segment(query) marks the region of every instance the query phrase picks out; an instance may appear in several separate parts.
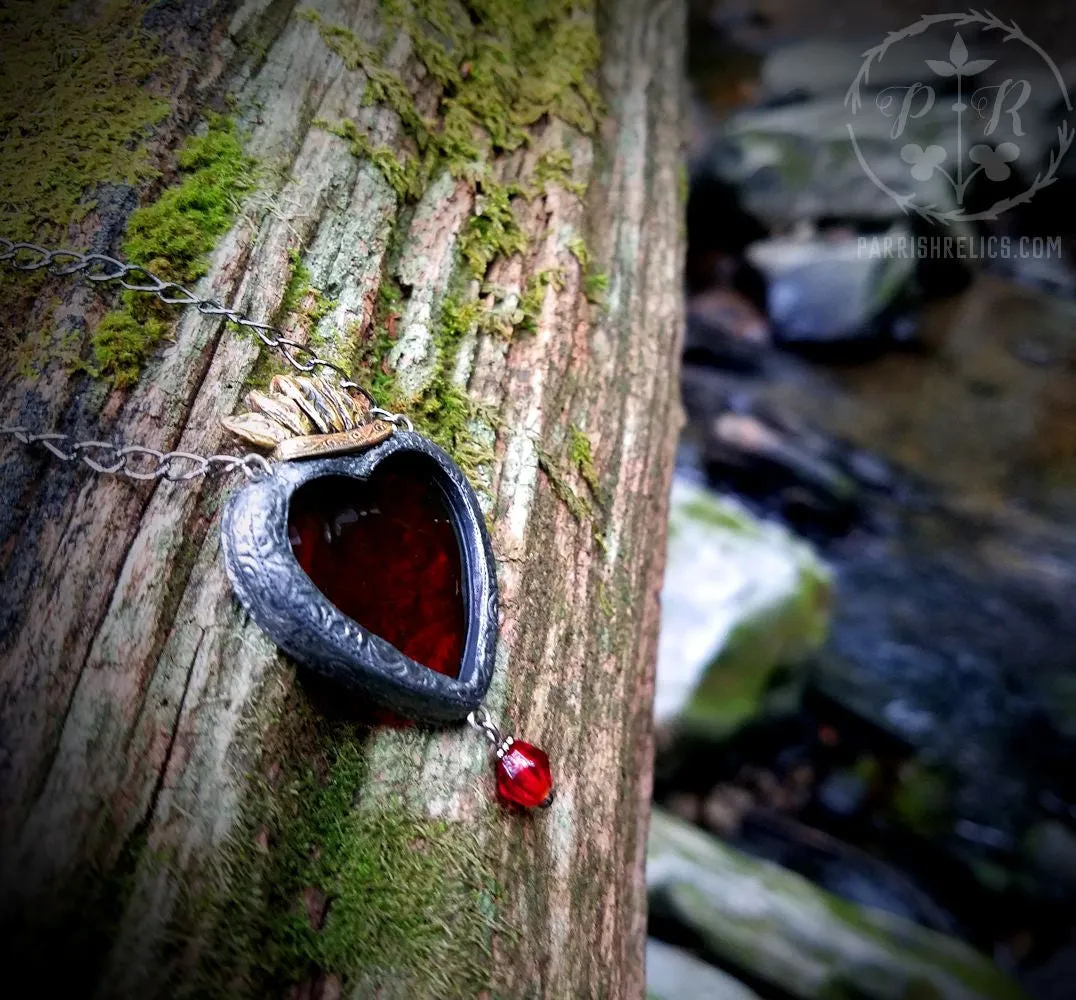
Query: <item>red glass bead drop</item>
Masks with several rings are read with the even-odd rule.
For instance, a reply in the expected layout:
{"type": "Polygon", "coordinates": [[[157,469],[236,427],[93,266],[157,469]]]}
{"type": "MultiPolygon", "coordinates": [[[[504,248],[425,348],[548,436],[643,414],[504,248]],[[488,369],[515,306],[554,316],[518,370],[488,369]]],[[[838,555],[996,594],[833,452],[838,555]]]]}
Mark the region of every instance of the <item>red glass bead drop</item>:
{"type": "Polygon", "coordinates": [[[421,458],[403,455],[386,459],[366,481],[339,476],[318,478],[302,486],[292,497],[289,515],[290,538],[295,556],[314,584],[339,610],[423,666],[454,677],[459,673],[466,631],[460,550],[444,494],[421,458]]]}
{"type": "Polygon", "coordinates": [[[495,766],[498,797],[503,801],[528,808],[545,807],[553,800],[553,783],[547,755],[540,749],[526,742],[513,740],[509,743],[507,739],[498,752],[498,757],[495,766]]]}

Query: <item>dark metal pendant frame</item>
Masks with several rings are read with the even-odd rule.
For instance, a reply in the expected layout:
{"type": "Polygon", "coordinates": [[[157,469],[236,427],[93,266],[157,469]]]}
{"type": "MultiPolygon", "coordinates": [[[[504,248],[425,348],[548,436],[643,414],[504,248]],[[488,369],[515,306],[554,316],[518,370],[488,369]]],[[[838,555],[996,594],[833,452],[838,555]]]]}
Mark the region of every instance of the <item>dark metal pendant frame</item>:
{"type": "Polygon", "coordinates": [[[387,440],[364,454],[280,463],[272,475],[249,483],[228,500],[222,523],[222,543],[228,575],[240,603],[276,644],[313,671],[348,688],[367,693],[384,706],[409,717],[438,722],[461,720],[480,705],[492,677],[498,620],[495,564],[483,514],[467,478],[446,453],[420,434],[398,430],[387,440]],[[341,612],[320,592],[295,559],[289,539],[289,504],[294,492],[312,480],[333,475],[366,480],[383,460],[402,453],[418,454],[429,462],[430,474],[444,492],[460,548],[466,630],[464,652],[458,678],[451,678],[419,664],[341,612]]]}

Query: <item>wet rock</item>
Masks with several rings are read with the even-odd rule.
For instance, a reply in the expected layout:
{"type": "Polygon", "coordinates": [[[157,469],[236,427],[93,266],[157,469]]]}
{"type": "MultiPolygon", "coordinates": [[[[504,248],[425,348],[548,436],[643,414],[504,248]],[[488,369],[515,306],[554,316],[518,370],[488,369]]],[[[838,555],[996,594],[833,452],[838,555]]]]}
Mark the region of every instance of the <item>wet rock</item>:
{"type": "Polygon", "coordinates": [[[884,189],[938,214],[958,208],[949,179],[970,174],[983,162],[968,151],[985,142],[992,150],[1004,145],[1022,176],[1018,190],[984,193],[985,201],[963,201],[970,214],[990,209],[1000,198],[1022,194],[1037,173],[1044,175],[1057,148],[1057,127],[1067,114],[1055,105],[1060,95],[1050,70],[1030,52],[980,35],[971,42],[977,59],[989,53],[993,63],[974,75],[979,95],[984,97],[1015,77],[1030,83],[1017,115],[970,115],[958,125],[952,108],[957,96],[953,80],[932,75],[925,60],[943,55],[941,34],[930,32],[900,41],[870,67],[869,79],[860,79],[859,104],[852,108],[845,99],[863,64],[863,45],[823,37],[781,46],[768,54],[759,72],[758,105],[729,117],[708,160],[719,176],[743,188],[745,207],[772,225],[781,226],[796,220],[834,216],[900,220],[906,207],[884,189]],[[937,97],[926,107],[921,102],[895,138],[893,101],[909,87],[929,83],[937,97]],[[931,152],[928,165],[913,173],[913,148],[931,152]],[[858,149],[849,142],[849,125],[853,130],[858,149]]]}
{"type": "Polygon", "coordinates": [[[774,989],[804,1000],[838,996],[892,1000],[921,997],[969,1000],[976,998],[1019,998],[1020,989],[989,960],[961,942],[891,914],[839,900],[797,875],[770,863],[750,858],[698,830],[657,811],[652,818],[648,850],[647,877],[652,924],[678,931],[724,967],[739,970],[774,989]]]}
{"type": "MultiPolygon", "coordinates": [[[[996,930],[1059,924],[1044,907],[1065,886],[1066,840],[1076,816],[1076,693],[1073,682],[1076,477],[1071,304],[1014,292],[1012,285],[984,276],[952,312],[906,311],[907,299],[958,292],[968,280],[969,266],[940,259],[917,264],[914,274],[875,275],[848,260],[848,244],[863,228],[882,233],[895,221],[910,235],[937,235],[937,227],[902,218],[898,205],[869,179],[848,147],[844,93],[861,62],[862,47],[822,41],[772,52],[761,66],[762,107],[736,114],[723,127],[704,164],[738,193],[737,207],[773,233],[754,241],[773,250],[769,269],[752,253],[751,263],[766,273],[775,339],[798,348],[766,357],[766,379],[730,378],[728,397],[692,416],[710,477],[807,531],[834,510],[856,509],[856,519],[833,518],[832,536],[850,531],[853,537],[822,545],[837,567],[839,594],[833,640],[819,658],[816,690],[862,726],[862,751],[887,760],[884,797],[843,759],[821,789],[822,809],[838,836],[869,835],[872,850],[884,842],[922,885],[930,885],[978,943],[993,947],[996,930]],[[905,322],[919,352],[890,351],[878,365],[852,367],[842,342],[826,368],[792,368],[823,337],[886,333],[901,340],[905,322]],[[845,228],[786,235],[798,221],[828,218],[845,228]],[[842,447],[820,447],[800,434],[802,421],[842,447]],[[891,294],[896,283],[906,290],[878,309],[869,289],[891,294]],[[893,495],[915,482],[914,506],[893,495]],[[735,392],[752,396],[746,407],[731,403],[735,392]],[[771,413],[795,414],[796,421],[773,422],[771,413]],[[1034,917],[1010,915],[1014,900],[1034,917]],[[804,269],[830,265],[833,278],[804,269]],[[781,266],[798,284],[782,286],[781,266]]],[[[1034,80],[1020,138],[997,134],[990,144],[1012,140],[1021,147],[1009,188],[974,182],[964,203],[973,211],[1020,192],[1042,166],[1063,115],[1036,107],[1043,88],[1034,80]]],[[[1074,233],[1070,154],[1057,181],[986,231],[1011,236],[1074,233]]],[[[910,168],[883,122],[856,127],[863,152],[890,188],[908,190],[910,168]]],[[[1075,290],[1066,260],[1024,259],[986,265],[1054,295],[1071,297],[1075,290]]],[[[941,146],[951,167],[956,155],[950,97],[940,88],[936,111],[912,123],[902,142],[941,146]]],[[[868,104],[882,87],[923,78],[923,54],[912,41],[895,46],[872,74],[868,104]]],[[[713,777],[702,793],[701,821],[726,837],[743,834],[745,812],[713,792],[713,777]]],[[[825,884],[857,899],[877,888],[854,871],[825,884]]],[[[954,206],[941,174],[918,186],[920,201],[954,206]]],[[[999,57],[998,69],[1009,73],[1013,45],[973,54],[999,57]]],[[[689,368],[684,403],[708,394],[689,368]]],[[[996,86],[990,71],[976,82],[996,86]]]]}
{"type": "Polygon", "coordinates": [[[863,775],[853,769],[849,768],[833,772],[823,783],[818,790],[819,803],[831,813],[840,817],[850,817],[859,813],[865,803],[868,787],[863,775]]]}
{"type": "MultiPolygon", "coordinates": [[[[1029,253],[989,262],[989,269],[993,273],[1049,295],[1070,300],[1076,298],[1076,275],[1066,257],[1065,249],[1063,245],[1052,251],[1045,242],[1029,244],[1029,253]]],[[[1071,232],[1071,222],[1062,230],[1058,224],[1059,220],[1055,214],[1054,227],[1045,233],[1046,239],[1053,239],[1061,232],[1071,232]]],[[[1050,363],[1034,359],[1042,352],[1031,349],[1027,351],[1029,362],[1035,364],[1050,363]]],[[[1024,220],[1017,220],[1016,226],[1020,226],[1024,220]]],[[[1069,200],[1073,193],[1070,189],[1069,200]]]]}
{"type": "MultiPolygon", "coordinates": [[[[1064,734],[1064,700],[1053,695],[1073,677],[1068,652],[1073,641],[1067,576],[1049,578],[1017,568],[1039,565],[1032,554],[1039,543],[1009,525],[990,528],[936,513],[908,518],[901,527],[902,535],[867,546],[848,546],[833,555],[838,567],[838,596],[830,645],[816,660],[812,681],[819,691],[849,712],[889,733],[931,762],[921,781],[907,778],[908,818],[920,816],[923,834],[937,833],[943,813],[952,815],[954,833],[967,844],[987,852],[1009,851],[1039,812],[1039,793],[1049,788],[1066,801],[1073,801],[1071,739],[1064,734]],[[1022,561],[1001,572],[996,547],[1002,540],[1023,552],[1022,561]]],[[[1052,536],[1056,556],[1071,549],[1061,534],[1052,536]]]]}
{"type": "Polygon", "coordinates": [[[776,427],[753,415],[728,412],[721,415],[712,424],[708,456],[711,461],[722,461],[732,464],[760,463],[784,470],[788,482],[827,499],[835,505],[857,506],[858,486],[838,465],[804,439],[776,427]]]}
{"type": "Polygon", "coordinates": [[[1071,362],[1072,305],[1048,300],[989,278],[980,278],[962,300],[933,312],[930,352],[891,356],[831,375],[788,358],[769,369],[769,387],[752,389],[755,411],[780,408],[824,435],[880,457],[896,481],[896,493],[861,492],[869,515],[885,500],[886,533],[835,543],[826,550],[837,569],[838,593],[830,645],[817,659],[815,675],[822,690],[856,716],[889,732],[951,775],[951,815],[1019,839],[1025,826],[1039,818],[1038,796],[1049,789],[1067,803],[1076,802],[1076,688],[1071,651],[1076,643],[1076,621],[1071,612],[1076,586],[1076,474],[1072,448],[1074,372],[1071,362]],[[1030,364],[1019,356],[1021,343],[1029,339],[1056,364],[1030,364]],[[916,493],[906,501],[901,490],[910,481],[916,493]]]}
{"type": "MultiPolygon", "coordinates": [[[[870,336],[887,329],[882,321],[915,276],[915,259],[875,254],[871,248],[886,245],[846,234],[835,239],[808,233],[804,238],[777,237],[753,244],[747,251],[749,260],[766,275],[768,286],[767,304],[769,317],[779,338],[784,341],[830,342],[870,336]]],[[[909,239],[910,229],[896,226],[878,239],[909,239]]]]}
{"type": "Polygon", "coordinates": [[[804,99],[822,94],[835,93],[843,94],[855,78],[863,59],[858,47],[847,42],[823,39],[810,39],[781,46],[767,57],[760,70],[762,99],[769,102],[786,100],[797,95],[804,99]]]}
{"type": "Polygon", "coordinates": [[[871,494],[907,491],[886,464],[844,443],[827,438],[801,423],[795,425],[767,407],[757,405],[753,396],[715,378],[716,371],[686,364],[683,373],[683,400],[692,422],[691,434],[698,436],[697,450],[702,470],[714,488],[742,495],[765,516],[778,515],[800,533],[816,541],[847,533],[849,529],[873,517],[871,494]]]}
{"type": "Polygon", "coordinates": [[[686,211],[687,219],[688,254],[686,264],[686,279],[689,292],[703,291],[717,284],[737,289],[760,308],[765,304],[764,280],[744,266],[742,253],[746,247],[768,235],[768,229],[742,206],[740,194],[735,186],[702,169],[692,180],[686,211]]]}
{"type": "Polygon", "coordinates": [[[723,784],[716,786],[706,799],[702,807],[702,818],[705,826],[713,832],[725,838],[732,838],[739,834],[744,817],[754,807],[754,798],[747,790],[736,786],[723,784]]]}
{"type": "MultiPolygon", "coordinates": [[[[825,96],[844,95],[862,66],[864,49],[880,40],[855,40],[815,37],[790,42],[774,47],[767,55],[759,70],[759,100],[766,104],[788,100],[791,96],[800,95],[803,100],[825,96]]],[[[1029,81],[1030,88],[1021,107],[1023,123],[1032,115],[1037,119],[1055,110],[1058,89],[1050,71],[1033,53],[1005,43],[1003,39],[978,33],[972,27],[968,40],[976,58],[991,58],[995,64],[976,76],[977,86],[995,86],[1007,77],[1019,76],[1029,81]]],[[[939,104],[948,93],[955,99],[955,88],[951,82],[928,73],[924,63],[927,59],[944,55],[945,35],[928,32],[903,39],[891,47],[883,58],[873,63],[864,92],[872,98],[888,88],[917,82],[930,83],[938,90],[939,104]]],[[[1062,116],[1055,113],[1053,129],[1062,116]]]]}
{"type": "Polygon", "coordinates": [[[1029,862],[1036,871],[1049,878],[1059,881],[1069,893],[1076,894],[1076,833],[1071,826],[1056,820],[1045,820],[1034,827],[1027,833],[1024,850],[1029,862]]]}
{"type": "Polygon", "coordinates": [[[916,836],[928,839],[942,836],[952,829],[953,820],[952,813],[954,799],[952,778],[939,767],[932,767],[915,758],[907,763],[899,770],[897,786],[892,795],[889,812],[889,820],[916,836]]]}
{"type": "Polygon", "coordinates": [[[897,483],[897,476],[892,467],[877,456],[861,449],[852,448],[846,454],[846,464],[849,473],[865,486],[881,491],[890,492],[894,489],[897,483]]]}
{"type": "Polygon", "coordinates": [[[797,768],[787,775],[781,776],[770,770],[748,767],[741,771],[739,779],[753,789],[759,806],[766,810],[771,810],[779,812],[794,811],[802,807],[809,798],[809,791],[802,782],[802,772],[797,768]]]}
{"type": "Polygon", "coordinates": [[[667,798],[666,805],[670,812],[679,818],[692,823],[697,822],[700,812],[700,802],[697,796],[686,793],[674,793],[667,798]]]}
{"type": "Polygon", "coordinates": [[[677,721],[679,728],[722,738],[780,701],[786,687],[799,688],[799,668],[824,637],[828,617],[829,573],[809,546],[780,526],[758,520],[740,504],[677,477],[673,483],[666,576],[662,596],[663,609],[658,658],[655,716],[659,722],[677,721]]]}
{"type": "MultiPolygon", "coordinates": [[[[730,118],[716,138],[705,163],[715,175],[737,188],[743,209],[775,231],[785,229],[800,221],[833,218],[872,220],[879,223],[904,221],[906,212],[863,169],[848,140],[849,113],[842,93],[808,101],[747,110],[730,118]]],[[[901,145],[890,138],[891,121],[857,122],[856,134],[860,151],[880,182],[892,190],[909,191],[909,165],[900,158],[901,145]]],[[[925,146],[938,143],[955,148],[956,136],[953,122],[936,113],[915,121],[905,140],[925,146]]],[[[937,173],[914,186],[920,201],[945,212],[956,206],[947,181],[937,173]]]]}
{"type": "Polygon", "coordinates": [[[960,819],[954,824],[953,831],[955,836],[973,845],[986,848],[995,851],[1011,851],[1014,846],[1014,836],[1008,831],[999,829],[984,823],[978,823],[965,819],[960,819]]]}
{"type": "MultiPolygon", "coordinates": [[[[760,69],[760,100],[768,103],[787,99],[798,93],[805,99],[828,95],[844,95],[863,64],[865,49],[881,40],[814,37],[784,43],[769,52],[760,69]]],[[[884,57],[873,64],[866,87],[871,95],[893,86],[924,81],[925,60],[939,55],[939,47],[945,40],[927,33],[903,39],[890,48],[884,57]]],[[[1012,47],[996,43],[980,35],[974,43],[976,55],[988,55],[1004,63],[1005,68],[1014,69],[1017,64],[1013,57],[1012,47]]],[[[1028,66],[1021,66],[1021,75],[1025,75],[1037,66],[1037,60],[1027,60],[1028,66]]],[[[934,78],[933,83],[940,91],[945,92],[945,80],[934,78]]],[[[1034,91],[1046,96],[1055,91],[1044,86],[1034,91]]]]}
{"type": "Polygon", "coordinates": [[[650,937],[646,946],[646,992],[648,1000],[757,1000],[757,994],[731,976],[709,965],[687,952],[650,937]]]}
{"type": "MultiPolygon", "coordinates": [[[[758,809],[745,815],[737,835],[730,840],[733,846],[755,857],[773,862],[808,879],[817,886],[844,900],[900,916],[928,928],[951,934],[958,928],[958,921],[923,888],[923,884],[896,867],[833,835],[789,816],[769,810],[758,809]]],[[[857,827],[845,823],[845,830],[853,836],[857,827]]]]}
{"type": "Polygon", "coordinates": [[[687,303],[687,326],[684,349],[684,362],[710,365],[738,370],[752,370],[758,367],[771,340],[768,323],[751,301],[733,289],[718,287],[691,296],[687,303]]]}
{"type": "Polygon", "coordinates": [[[1073,989],[1073,983],[1076,983],[1076,938],[1032,970],[1023,978],[1029,994],[1037,1000],[1071,1000],[1073,989]]]}

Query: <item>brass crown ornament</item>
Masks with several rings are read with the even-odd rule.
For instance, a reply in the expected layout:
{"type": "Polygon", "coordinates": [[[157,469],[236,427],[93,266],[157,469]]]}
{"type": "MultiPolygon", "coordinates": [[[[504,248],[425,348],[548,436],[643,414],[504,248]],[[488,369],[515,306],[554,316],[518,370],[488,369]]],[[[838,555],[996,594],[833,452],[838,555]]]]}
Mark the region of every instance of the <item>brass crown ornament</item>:
{"type": "Polygon", "coordinates": [[[371,402],[363,396],[352,396],[326,379],[318,377],[276,375],[271,379],[267,392],[252,390],[246,396],[247,413],[222,417],[221,422],[225,429],[242,440],[258,448],[272,449],[271,458],[280,461],[336,455],[367,449],[387,439],[393,432],[393,425],[374,416],[371,402]]]}

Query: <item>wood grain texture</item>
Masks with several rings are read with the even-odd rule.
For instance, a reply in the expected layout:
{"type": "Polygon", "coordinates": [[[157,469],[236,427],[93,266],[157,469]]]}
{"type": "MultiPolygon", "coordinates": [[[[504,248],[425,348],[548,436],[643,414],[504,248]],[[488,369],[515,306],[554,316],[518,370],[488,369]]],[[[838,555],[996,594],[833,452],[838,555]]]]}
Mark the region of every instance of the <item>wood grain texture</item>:
{"type": "MultiPolygon", "coordinates": [[[[455,379],[491,418],[474,432],[491,440],[495,459],[475,476],[489,516],[501,593],[501,632],[489,709],[508,729],[548,750],[559,789],[554,807],[535,818],[506,814],[495,805],[487,749],[469,730],[374,726],[364,737],[365,776],[348,809],[375,809],[384,803],[472,831],[487,861],[498,925],[486,956],[489,996],[642,997],[645,905],[642,871],[650,793],[652,690],[668,488],[680,417],[676,379],[681,332],[681,3],[613,0],[599,10],[605,118],[595,138],[543,119],[530,146],[497,162],[505,178],[524,176],[544,150],[568,147],[590,186],[583,200],[554,184],[519,211],[529,250],[494,262],[488,280],[519,291],[541,269],[562,268],[563,287],[549,286],[533,334],[466,336],[454,363],[455,379]],[[548,455],[579,494],[588,488],[565,459],[572,426],[591,441],[603,502],[589,517],[575,517],[544,468],[548,455]],[[610,281],[605,309],[586,301],[583,270],[566,245],[581,233],[610,281]]],[[[317,716],[322,703],[234,602],[221,560],[218,507],[234,482],[132,484],[103,477],[4,445],[0,483],[0,867],[6,947],[46,933],[46,954],[79,939],[82,893],[105,907],[73,995],[170,997],[222,931],[191,908],[202,886],[229,883],[227,865],[255,786],[274,779],[290,712],[317,716]]],[[[176,141],[208,101],[230,92],[268,179],[216,250],[200,290],[264,320],[276,314],[290,273],[288,251],[301,249],[314,284],[330,290],[335,304],[320,324],[330,355],[345,364],[372,318],[379,283],[390,274],[410,290],[390,360],[404,383],[419,388],[430,373],[433,320],[457,263],[456,242],[475,198],[467,182],[441,175],[412,211],[403,212],[381,173],[313,121],[354,117],[390,146],[406,141],[391,110],[362,106],[364,74],[348,69],[289,4],[254,0],[234,9],[208,2],[168,27],[175,115],[161,131],[161,143],[176,141]],[[234,41],[253,25],[261,32],[256,53],[234,41]]],[[[0,410],[6,422],[205,454],[231,450],[218,417],[235,411],[259,354],[257,345],[212,319],[187,310],[136,386],[110,391],[55,364],[34,381],[8,374],[0,385],[0,410]]],[[[55,338],[104,312],[99,292],[82,285],[49,285],[47,296],[61,296],[55,338]]],[[[377,3],[318,0],[316,10],[365,38],[381,31],[377,3]]],[[[354,980],[356,970],[312,968],[308,980],[277,984],[281,995],[331,997],[354,980]]],[[[372,970],[353,995],[406,996],[410,969],[372,970]]],[[[387,63],[423,98],[423,79],[405,34],[388,49],[387,63]]],[[[91,214],[69,241],[84,246],[109,220],[91,214]]],[[[233,996],[247,993],[248,977],[220,971],[233,996]]]]}

